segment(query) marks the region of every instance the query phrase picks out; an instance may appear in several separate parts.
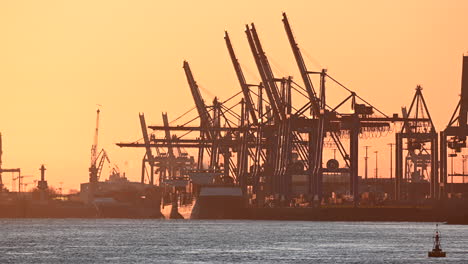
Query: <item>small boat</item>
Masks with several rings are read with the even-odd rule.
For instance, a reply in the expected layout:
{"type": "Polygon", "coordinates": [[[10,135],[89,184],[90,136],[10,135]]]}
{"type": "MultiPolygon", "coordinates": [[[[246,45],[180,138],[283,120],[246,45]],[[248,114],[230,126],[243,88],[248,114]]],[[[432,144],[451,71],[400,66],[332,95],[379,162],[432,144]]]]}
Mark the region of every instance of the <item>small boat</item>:
{"type": "Polygon", "coordinates": [[[438,224],[436,224],[436,227],[435,236],[433,237],[434,241],[433,250],[428,252],[428,257],[446,257],[446,252],[443,251],[440,244],[440,239],[441,237],[438,230],[438,224]]]}

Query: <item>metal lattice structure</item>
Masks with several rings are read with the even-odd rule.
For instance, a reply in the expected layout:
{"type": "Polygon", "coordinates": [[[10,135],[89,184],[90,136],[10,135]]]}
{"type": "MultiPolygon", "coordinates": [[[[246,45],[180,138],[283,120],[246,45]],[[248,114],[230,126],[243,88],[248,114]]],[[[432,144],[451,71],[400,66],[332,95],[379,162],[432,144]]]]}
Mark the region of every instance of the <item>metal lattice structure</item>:
{"type": "Polygon", "coordinates": [[[241,65],[236,56],[229,34],[225,32],[225,41],[240,87],[240,91],[223,102],[216,97],[211,105],[206,105],[188,62],[184,60],[183,67],[195,105],[197,116],[181,125],[169,125],[173,122],[179,121],[181,116],[168,123],[167,116],[163,117],[164,125],[148,126],[141,121],[144,142],[118,143],[120,147],[146,147],[144,164],[150,164],[151,173],[164,168],[163,162],[156,162],[151,154],[153,149],[166,148],[169,161],[174,156],[172,148],[196,149],[198,153],[194,171],[218,174],[217,183],[239,185],[245,193],[254,195],[258,206],[268,196],[286,200],[294,194],[293,186],[299,178],[306,183],[301,191],[309,201],[321,201],[323,194],[324,174],[340,172],[349,174],[349,192],[353,195],[355,204],[359,203],[359,141],[369,133],[389,131],[392,122],[406,122],[405,132],[411,124],[432,123],[429,116],[410,116],[386,115],[361,97],[331,76],[326,69],[315,71],[308,70],[294,36],[286,14],[282,14],[286,33],[300,73],[303,85],[296,83],[291,76],[279,77],[274,75],[254,23],[245,26],[247,41],[260,77],[261,82],[257,84],[250,84],[244,76],[241,65]],[[328,83],[345,90],[348,95],[335,106],[327,102],[328,83]],[[327,161],[328,167],[323,165],[325,160],[324,147],[331,144],[336,148],[344,164],[341,168],[334,158],[327,161]],[[154,132],[165,131],[164,137],[147,136],[148,127],[154,132]],[[197,137],[187,137],[194,132],[199,133],[197,137]],[[191,124],[196,120],[200,121],[198,125],[191,124]]]}

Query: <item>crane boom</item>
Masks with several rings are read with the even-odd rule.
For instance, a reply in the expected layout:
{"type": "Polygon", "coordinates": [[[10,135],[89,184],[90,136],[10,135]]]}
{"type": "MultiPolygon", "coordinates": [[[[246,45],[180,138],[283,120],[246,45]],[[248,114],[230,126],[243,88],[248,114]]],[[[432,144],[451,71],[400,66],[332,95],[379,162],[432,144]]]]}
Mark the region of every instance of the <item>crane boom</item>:
{"type": "Polygon", "coordinates": [[[312,106],[312,109],[315,115],[319,115],[320,111],[320,108],[318,104],[318,98],[312,83],[304,61],[298,45],[295,39],[290,25],[287,17],[285,12],[283,15],[283,21],[284,25],[288,38],[290,44],[296,61],[299,69],[310,101],[312,106]]]}
{"type": "Polygon", "coordinates": [[[98,157],[100,157],[99,162],[97,169],[97,181],[99,181],[100,175],[101,175],[104,163],[106,160],[109,164],[110,162],[110,160],[105,150],[103,149],[102,149],[99,154],[98,157]]]}
{"type": "Polygon", "coordinates": [[[98,140],[99,122],[99,118],[100,110],[98,109],[97,108],[96,124],[94,138],[93,144],[91,150],[91,166],[96,165],[98,153],[97,152],[98,144],[98,140]]]}
{"type": "Polygon", "coordinates": [[[272,95],[274,99],[274,103],[279,115],[281,121],[285,119],[285,113],[282,108],[283,102],[279,93],[279,90],[276,83],[276,80],[271,69],[271,67],[265,52],[263,48],[256,30],[254,23],[251,23],[251,30],[252,36],[258,51],[260,61],[263,66],[264,71],[268,86],[272,95]]]}
{"type": "Polygon", "coordinates": [[[468,127],[467,121],[468,109],[468,56],[463,56],[462,75],[461,91],[460,102],[459,123],[459,127],[465,129],[468,127]]]}
{"type": "MultiPolygon", "coordinates": [[[[169,129],[165,129],[165,137],[167,141],[168,139],[168,154],[170,158],[174,157],[174,154],[173,149],[171,145],[171,134],[169,129]]],[[[164,127],[168,128],[169,127],[168,116],[167,118],[167,113],[162,113],[162,116],[164,127]]]]}
{"type": "MultiPolygon", "coordinates": [[[[149,174],[150,179],[149,180],[151,185],[153,185],[154,181],[154,166],[155,160],[151,150],[150,141],[148,134],[147,129],[145,118],[143,113],[140,113],[139,116],[142,133],[146,152],[145,157],[146,155],[146,159],[150,166],[150,176],[149,174]]],[[[144,170],[142,170],[141,181],[141,183],[144,183],[144,170]]]]}
{"type": "Polygon", "coordinates": [[[150,140],[148,135],[146,123],[144,113],[140,113],[139,116],[142,133],[146,151],[146,156],[148,160],[151,164],[154,162],[154,157],[151,150],[150,145],[150,140]]]}
{"type": "MultiPolygon", "coordinates": [[[[201,121],[201,126],[206,128],[210,127],[212,123],[212,119],[207,110],[206,106],[202,97],[198,86],[194,78],[188,62],[184,60],[183,66],[189,86],[201,121]]],[[[210,132],[206,134],[210,135],[210,132]]]]}
{"type": "Polygon", "coordinates": [[[256,115],[256,113],[252,99],[250,93],[249,85],[246,83],[245,78],[238,60],[236,57],[235,53],[233,48],[227,31],[225,31],[225,39],[226,43],[232,62],[235,69],[238,80],[239,80],[244,97],[246,107],[247,111],[250,115],[254,124],[257,124],[258,122],[256,115]]]}
{"type": "Polygon", "coordinates": [[[253,38],[252,32],[248,25],[246,25],[246,30],[245,30],[250,48],[252,53],[258,70],[261,78],[263,87],[266,93],[267,97],[274,115],[275,120],[281,120],[279,112],[280,112],[278,107],[277,106],[277,102],[270,88],[269,82],[266,75],[263,64],[262,63],[260,57],[259,52],[253,38]]]}
{"type": "MultiPolygon", "coordinates": [[[[213,107],[213,117],[211,117],[208,111],[204,101],[202,97],[198,86],[194,78],[188,62],[184,60],[183,66],[190,89],[200,118],[200,126],[204,129],[200,131],[201,138],[206,138],[210,140],[216,139],[219,134],[211,128],[213,128],[218,117],[217,113],[219,112],[220,105],[218,105],[216,98],[213,107]]],[[[218,151],[216,145],[207,151],[210,152],[210,168],[212,168],[216,163],[218,151]]],[[[200,146],[198,153],[198,169],[203,169],[203,162],[204,148],[200,146]]]]}

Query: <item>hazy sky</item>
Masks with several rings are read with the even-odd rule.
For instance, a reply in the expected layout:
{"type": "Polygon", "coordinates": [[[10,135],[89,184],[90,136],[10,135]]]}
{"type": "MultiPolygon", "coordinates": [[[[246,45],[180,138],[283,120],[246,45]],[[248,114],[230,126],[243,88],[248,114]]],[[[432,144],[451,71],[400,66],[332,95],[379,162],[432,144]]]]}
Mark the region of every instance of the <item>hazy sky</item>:
{"type": "MultiPolygon", "coordinates": [[[[283,10],[287,13],[310,70],[326,68],[330,74],[387,113],[400,112],[400,107],[409,104],[417,84],[421,84],[437,129],[444,129],[456,105],[460,91],[462,54],[468,51],[468,1],[461,1],[168,1],[121,1],[115,0],[39,1],[1,0],[0,5],[0,87],[1,91],[0,126],[4,145],[3,168],[21,167],[24,175],[33,175],[37,180],[40,164],[46,164],[49,185],[78,189],[79,183],[87,181],[97,104],[101,105],[100,146],[107,150],[111,159],[133,180],[138,180],[143,149],[120,149],[113,144],[122,141],[132,141],[142,138],[137,114],[144,111],[148,124],[161,124],[161,111],[168,111],[170,120],[194,105],[182,69],[182,60],[187,59],[207,101],[211,101],[214,94],[225,99],[240,90],[224,43],[223,32],[227,29],[249,82],[260,82],[245,38],[244,27],[246,23],[255,22],[263,44],[277,76],[296,75],[296,82],[300,80],[281,20],[283,10]]],[[[10,189],[11,174],[3,174],[4,181],[10,189]]],[[[388,165],[382,156],[382,171],[388,165]]],[[[383,146],[380,151],[387,151],[388,146],[383,146]]],[[[32,182],[33,178],[26,178],[25,182],[32,182]]],[[[330,89],[328,97],[334,97],[330,89]]]]}

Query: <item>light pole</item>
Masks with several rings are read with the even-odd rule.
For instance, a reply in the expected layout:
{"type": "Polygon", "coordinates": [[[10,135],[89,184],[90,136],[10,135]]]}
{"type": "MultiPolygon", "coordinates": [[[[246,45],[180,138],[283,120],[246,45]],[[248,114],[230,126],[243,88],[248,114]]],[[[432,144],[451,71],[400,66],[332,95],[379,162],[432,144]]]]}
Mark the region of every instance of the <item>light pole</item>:
{"type": "Polygon", "coordinates": [[[390,143],[388,144],[390,147],[390,179],[394,178],[393,177],[393,146],[396,144],[394,143],[390,143]]]}
{"type": "Polygon", "coordinates": [[[375,179],[379,178],[378,177],[378,151],[374,151],[376,157],[375,170],[375,179]]]}
{"type": "Polygon", "coordinates": [[[452,173],[451,182],[451,199],[453,195],[453,177],[454,171],[453,162],[453,158],[454,158],[456,154],[453,154],[451,157],[451,175],[452,173]]]}
{"type": "Polygon", "coordinates": [[[452,153],[448,155],[451,159],[451,178],[450,195],[452,199],[453,197],[453,183],[454,171],[454,167],[453,158],[457,156],[457,154],[456,153],[452,153]]]}
{"type": "Polygon", "coordinates": [[[465,166],[466,160],[468,157],[468,155],[462,155],[462,183],[465,183],[465,166]]]}
{"type": "Polygon", "coordinates": [[[369,179],[368,178],[368,157],[369,159],[368,154],[368,148],[371,146],[364,146],[365,148],[365,158],[364,156],[365,162],[365,180],[369,179]]]}
{"type": "Polygon", "coordinates": [[[63,182],[59,182],[60,186],[59,192],[60,190],[60,196],[62,196],[63,187],[62,189],[63,185],[63,182]]]}

